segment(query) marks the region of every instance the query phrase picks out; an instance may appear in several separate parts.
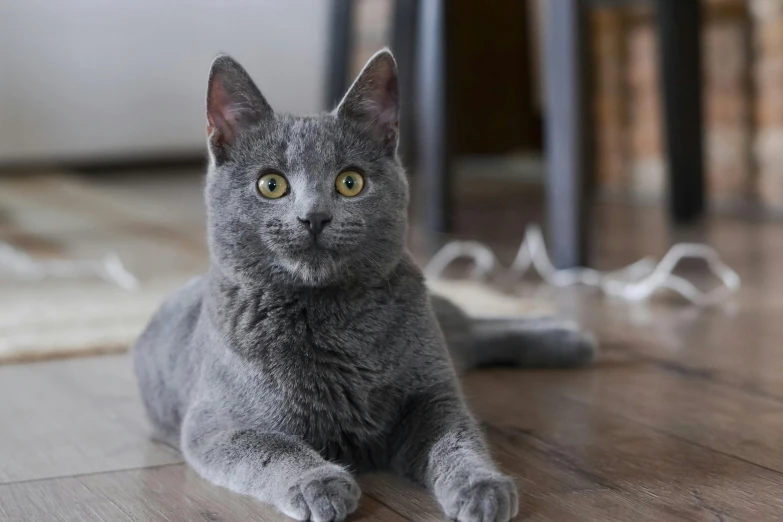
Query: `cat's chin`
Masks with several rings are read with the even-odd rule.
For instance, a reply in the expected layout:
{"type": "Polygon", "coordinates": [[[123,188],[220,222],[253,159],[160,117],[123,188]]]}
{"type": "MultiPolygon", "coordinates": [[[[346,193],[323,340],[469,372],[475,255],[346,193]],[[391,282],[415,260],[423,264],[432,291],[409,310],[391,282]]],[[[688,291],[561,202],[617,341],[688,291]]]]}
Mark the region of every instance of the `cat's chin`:
{"type": "Polygon", "coordinates": [[[319,255],[321,252],[313,251],[310,255],[293,258],[281,257],[278,261],[285,271],[297,281],[304,285],[313,287],[324,286],[334,283],[338,278],[340,263],[331,256],[327,255],[319,255]]]}

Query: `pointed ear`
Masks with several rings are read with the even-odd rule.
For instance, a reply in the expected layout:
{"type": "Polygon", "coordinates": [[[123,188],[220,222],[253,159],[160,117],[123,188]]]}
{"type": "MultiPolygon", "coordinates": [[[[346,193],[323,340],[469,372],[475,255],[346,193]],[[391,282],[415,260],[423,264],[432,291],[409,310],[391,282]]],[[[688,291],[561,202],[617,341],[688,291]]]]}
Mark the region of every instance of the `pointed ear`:
{"type": "Polygon", "coordinates": [[[221,55],[214,60],[210,70],[207,94],[207,130],[211,152],[217,157],[223,157],[241,132],[265,118],[273,116],[273,111],[245,70],[238,62],[226,55],[221,55]]]}
{"type": "Polygon", "coordinates": [[[399,93],[396,63],[389,49],[383,49],[375,54],[367,63],[343,99],[335,110],[337,117],[356,120],[365,125],[374,137],[386,146],[392,153],[396,150],[398,139],[399,113],[399,93]]]}

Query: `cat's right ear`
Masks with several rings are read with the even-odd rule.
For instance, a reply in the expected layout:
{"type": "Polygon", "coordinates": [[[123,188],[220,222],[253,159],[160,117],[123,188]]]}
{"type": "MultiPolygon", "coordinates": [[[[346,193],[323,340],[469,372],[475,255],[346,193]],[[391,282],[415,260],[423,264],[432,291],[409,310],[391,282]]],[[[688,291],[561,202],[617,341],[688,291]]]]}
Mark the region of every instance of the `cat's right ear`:
{"type": "Polygon", "coordinates": [[[210,151],[216,158],[224,158],[227,152],[234,143],[238,135],[244,130],[273,115],[272,109],[243,67],[228,55],[221,55],[214,60],[210,70],[207,94],[207,129],[210,151]]]}

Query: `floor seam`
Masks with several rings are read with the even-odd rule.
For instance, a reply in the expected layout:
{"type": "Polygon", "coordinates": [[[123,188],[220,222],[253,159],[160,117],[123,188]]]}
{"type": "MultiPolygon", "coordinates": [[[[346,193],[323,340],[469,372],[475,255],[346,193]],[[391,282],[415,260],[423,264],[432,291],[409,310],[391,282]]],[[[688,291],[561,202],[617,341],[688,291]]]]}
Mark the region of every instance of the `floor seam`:
{"type": "Polygon", "coordinates": [[[60,475],[56,476],[31,479],[26,479],[18,481],[0,482],[0,488],[10,486],[40,482],[53,481],[73,478],[78,479],[85,477],[103,475],[107,474],[128,472],[144,470],[151,470],[175,466],[182,466],[186,464],[184,461],[155,465],[124,468],[110,470],[89,472],[71,475],[60,475]]]}

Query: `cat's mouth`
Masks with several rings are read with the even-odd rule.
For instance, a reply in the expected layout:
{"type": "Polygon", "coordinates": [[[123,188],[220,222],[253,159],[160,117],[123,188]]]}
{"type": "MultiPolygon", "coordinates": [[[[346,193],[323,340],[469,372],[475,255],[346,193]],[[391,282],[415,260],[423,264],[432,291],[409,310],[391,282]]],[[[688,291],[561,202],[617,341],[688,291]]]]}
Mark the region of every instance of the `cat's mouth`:
{"type": "Polygon", "coordinates": [[[316,254],[330,250],[323,243],[316,238],[312,238],[299,248],[298,251],[303,254],[316,254]]]}
{"type": "Polygon", "coordinates": [[[311,261],[323,257],[335,258],[339,254],[339,250],[322,239],[313,238],[295,245],[289,245],[287,251],[287,255],[293,259],[299,259],[303,261],[311,261]]]}
{"type": "Polygon", "coordinates": [[[337,249],[332,245],[328,244],[330,243],[320,235],[310,236],[303,248],[304,252],[317,253],[322,252],[337,253],[337,249]]]}

